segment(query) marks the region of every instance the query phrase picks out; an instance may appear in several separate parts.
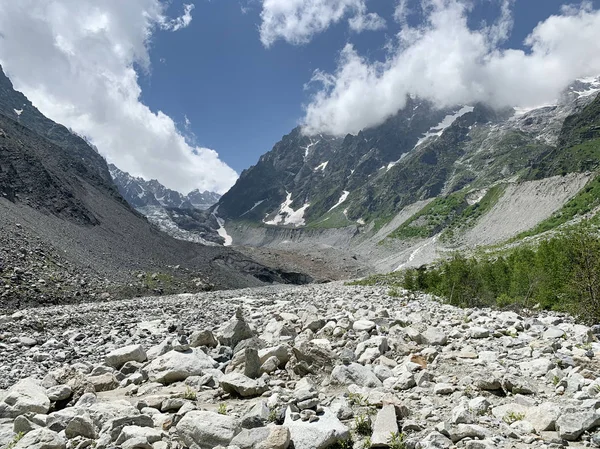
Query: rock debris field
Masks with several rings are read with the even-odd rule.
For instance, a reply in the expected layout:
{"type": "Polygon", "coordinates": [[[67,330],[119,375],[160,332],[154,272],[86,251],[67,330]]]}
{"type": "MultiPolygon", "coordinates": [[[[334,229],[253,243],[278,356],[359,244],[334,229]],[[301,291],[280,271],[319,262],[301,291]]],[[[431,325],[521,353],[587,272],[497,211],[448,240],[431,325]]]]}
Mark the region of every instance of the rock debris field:
{"type": "Polygon", "coordinates": [[[600,447],[600,346],[592,328],[577,324],[569,316],[546,312],[505,312],[482,309],[457,309],[424,296],[389,297],[383,287],[360,287],[335,283],[300,287],[275,287],[31,309],[0,317],[0,448],[22,449],[107,448],[138,449],[228,448],[295,449],[390,447],[395,448],[521,448],[600,447]]]}

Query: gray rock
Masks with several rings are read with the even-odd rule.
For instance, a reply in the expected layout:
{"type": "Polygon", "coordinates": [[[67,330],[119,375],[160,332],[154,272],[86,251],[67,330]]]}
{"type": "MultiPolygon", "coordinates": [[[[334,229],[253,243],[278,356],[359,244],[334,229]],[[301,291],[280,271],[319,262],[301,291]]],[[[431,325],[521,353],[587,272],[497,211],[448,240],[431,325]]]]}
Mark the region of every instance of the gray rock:
{"type": "Polygon", "coordinates": [[[65,429],[65,436],[69,439],[75,438],[79,436],[91,439],[96,439],[96,432],[93,421],[89,415],[86,414],[84,415],[75,416],[68,424],[65,429]]]}
{"type": "Polygon", "coordinates": [[[245,348],[244,353],[244,375],[252,379],[260,378],[261,372],[261,365],[257,350],[253,348],[245,348]]]}
{"type": "Polygon", "coordinates": [[[268,438],[271,432],[269,428],[263,427],[257,427],[259,428],[246,429],[242,429],[242,431],[234,437],[230,444],[231,446],[235,446],[241,449],[258,449],[263,442],[268,438]]]}
{"type": "Polygon", "coordinates": [[[471,337],[472,338],[477,339],[488,338],[490,335],[490,330],[482,327],[472,327],[469,332],[471,337]]]}
{"type": "Polygon", "coordinates": [[[380,447],[389,447],[390,435],[399,432],[395,408],[393,405],[385,405],[378,413],[373,426],[373,432],[371,438],[371,448],[380,447]]]}
{"type": "Polygon", "coordinates": [[[126,362],[132,361],[139,362],[143,362],[147,360],[147,356],[141,345],[131,345],[124,347],[120,348],[113,351],[108,354],[105,359],[105,364],[116,369],[120,369],[126,362]]]}
{"type": "Polygon", "coordinates": [[[556,422],[560,416],[561,412],[560,406],[556,404],[547,402],[535,407],[528,409],[526,413],[526,418],[533,426],[538,433],[545,431],[551,431],[555,430],[556,422]]]}
{"type": "Polygon", "coordinates": [[[233,439],[241,430],[239,424],[234,418],[216,413],[205,411],[191,411],[186,414],[176,426],[176,433],[186,447],[198,447],[201,449],[211,449],[220,445],[226,446],[230,444],[233,439]]]}
{"type": "Polygon", "coordinates": [[[556,429],[559,433],[560,437],[568,441],[575,441],[585,432],[599,425],[600,425],[600,414],[595,410],[566,410],[556,422],[556,429]]]}
{"type": "Polygon", "coordinates": [[[68,399],[72,395],[72,390],[70,386],[66,385],[58,385],[47,389],[46,393],[50,401],[54,402],[68,399]]]}
{"type": "Polygon", "coordinates": [[[354,330],[358,332],[362,331],[369,332],[374,329],[375,329],[376,325],[374,322],[369,320],[363,319],[364,320],[359,320],[354,322],[352,326],[354,330]]]}
{"type": "Polygon", "coordinates": [[[284,426],[288,428],[290,432],[290,437],[295,449],[324,449],[338,441],[342,440],[346,440],[350,438],[350,433],[347,427],[338,420],[337,418],[329,409],[325,408],[322,414],[317,421],[309,422],[311,421],[293,420],[291,416],[292,411],[288,408],[284,422],[284,426]]]}
{"type": "Polygon", "coordinates": [[[441,395],[447,395],[452,394],[455,390],[454,386],[450,384],[444,383],[436,383],[434,387],[434,394],[441,395]]]}
{"type": "Polygon", "coordinates": [[[255,335],[252,330],[245,320],[240,309],[239,308],[234,317],[233,317],[226,323],[218,329],[216,333],[218,341],[223,345],[227,346],[234,347],[240,342],[247,339],[251,338],[255,335]]]}
{"type": "Polygon", "coordinates": [[[87,381],[93,385],[96,392],[101,392],[110,391],[115,389],[119,387],[119,382],[114,375],[110,373],[107,373],[96,376],[91,376],[87,378],[87,381]]]}
{"type": "Polygon", "coordinates": [[[454,443],[450,439],[438,432],[432,432],[420,441],[417,445],[417,449],[448,449],[452,447],[454,443]]]}
{"type": "Polygon", "coordinates": [[[0,418],[15,418],[26,413],[38,413],[45,414],[49,411],[50,405],[50,401],[46,394],[46,389],[39,385],[37,381],[31,378],[27,378],[20,381],[4,393],[0,393],[0,418]]]}
{"type": "Polygon", "coordinates": [[[448,340],[446,334],[440,330],[433,327],[429,327],[426,331],[421,334],[421,343],[427,345],[439,346],[446,345],[448,340]]]}
{"type": "Polygon", "coordinates": [[[269,418],[270,410],[266,403],[262,400],[253,406],[242,416],[241,421],[241,426],[246,429],[256,428],[259,427],[263,427],[269,418]]]}
{"type": "Polygon", "coordinates": [[[349,365],[339,365],[335,367],[331,374],[331,382],[335,384],[346,385],[355,384],[364,387],[375,388],[383,385],[372,370],[369,367],[361,365],[357,363],[352,363],[349,365]]]}
{"type": "Polygon", "coordinates": [[[269,389],[267,384],[261,379],[252,379],[240,373],[232,373],[224,375],[220,380],[220,384],[224,391],[228,393],[234,393],[242,397],[253,397],[261,395],[269,389]]]}
{"type": "Polygon", "coordinates": [[[289,447],[291,439],[290,431],[287,427],[281,426],[272,427],[269,435],[266,440],[259,445],[258,449],[286,449],[289,447]]]}
{"type": "Polygon", "coordinates": [[[171,351],[155,359],[145,368],[150,381],[166,384],[184,380],[188,377],[202,375],[204,370],[217,367],[218,363],[211,358],[198,348],[184,352],[171,351]]]}
{"type": "Polygon", "coordinates": [[[66,440],[57,433],[47,429],[41,428],[32,431],[26,434],[12,449],[66,449],[66,440]]]}
{"type": "Polygon", "coordinates": [[[207,330],[200,331],[196,331],[192,333],[189,340],[189,344],[191,348],[203,346],[210,347],[217,347],[218,343],[215,337],[211,331],[207,330]]]}

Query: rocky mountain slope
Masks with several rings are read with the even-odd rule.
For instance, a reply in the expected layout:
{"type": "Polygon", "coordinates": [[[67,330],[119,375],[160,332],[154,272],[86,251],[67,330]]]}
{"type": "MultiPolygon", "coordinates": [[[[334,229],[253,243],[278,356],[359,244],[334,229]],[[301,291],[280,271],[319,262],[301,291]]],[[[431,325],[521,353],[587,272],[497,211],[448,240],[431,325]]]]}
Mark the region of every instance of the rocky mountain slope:
{"type": "Polygon", "coordinates": [[[189,241],[206,245],[220,245],[225,243],[225,239],[213,230],[219,228],[218,219],[212,215],[202,212],[217,203],[221,196],[214,192],[194,190],[186,195],[167,188],[155,180],[147,181],[139,177],[134,177],[110,163],[109,170],[114,182],[122,196],[128,203],[162,231],[177,239],[189,241]]]}
{"type": "Polygon", "coordinates": [[[217,211],[234,243],[292,249],[307,247],[314,244],[345,249],[357,257],[363,257],[377,269],[393,269],[403,264],[429,262],[447,250],[468,247],[478,243],[497,244],[526,231],[547,220],[591,185],[600,161],[598,131],[600,124],[600,77],[576,81],[553,105],[527,110],[493,110],[481,104],[438,110],[426,102],[410,97],[404,109],[381,125],[344,138],[324,136],[304,136],[299,128],[286,136],[254,166],[243,172],[235,186],[220,199],[217,211]],[[514,207],[510,210],[497,208],[510,197],[514,207]]]}
{"type": "Polygon", "coordinates": [[[222,248],[202,246],[176,240],[159,231],[127,204],[115,187],[105,160],[81,138],[45,117],[20,93],[14,90],[9,79],[0,70],[0,230],[0,309],[12,309],[28,304],[51,303],[154,293],[161,293],[259,285],[265,282],[290,282],[283,271],[266,267],[239,253],[222,248]]]}
{"type": "Polygon", "coordinates": [[[196,209],[205,210],[217,203],[221,196],[214,192],[205,191],[201,192],[197,189],[185,195],[181,193],[167,188],[155,179],[147,181],[140,177],[135,177],[119,169],[113,164],[109,164],[108,168],[111,176],[120,193],[129,204],[136,208],[148,206],[161,206],[167,208],[190,209],[196,209]]]}
{"type": "Polygon", "coordinates": [[[0,394],[0,447],[19,449],[112,448],[181,449],[225,447],[275,449],[305,449],[385,447],[415,449],[570,448],[600,447],[600,347],[596,330],[574,323],[570,316],[547,312],[457,309],[424,295],[390,297],[382,287],[362,287],[333,284],[291,288],[284,286],[202,294],[28,310],[0,318],[0,386],[9,388],[0,394]]]}

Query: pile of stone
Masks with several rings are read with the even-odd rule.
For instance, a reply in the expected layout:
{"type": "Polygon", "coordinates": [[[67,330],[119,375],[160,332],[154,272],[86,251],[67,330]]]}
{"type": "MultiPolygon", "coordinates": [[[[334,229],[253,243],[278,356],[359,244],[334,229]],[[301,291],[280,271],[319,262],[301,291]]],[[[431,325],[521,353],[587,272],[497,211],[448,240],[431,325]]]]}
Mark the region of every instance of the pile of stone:
{"type": "Polygon", "coordinates": [[[93,327],[83,311],[79,323],[61,321],[60,311],[69,316],[73,309],[33,309],[0,319],[5,331],[0,331],[0,362],[11,365],[11,386],[0,393],[0,447],[44,449],[184,449],[226,448],[299,449],[392,447],[398,448],[517,448],[600,447],[600,345],[592,329],[574,322],[569,316],[549,312],[523,313],[454,308],[426,296],[389,297],[383,288],[335,284],[289,288],[272,288],[114,302],[114,310],[130,309],[130,313],[110,313],[94,304],[87,313],[96,315],[93,327]],[[32,323],[51,323],[53,315],[57,326],[33,329],[32,323]]]}

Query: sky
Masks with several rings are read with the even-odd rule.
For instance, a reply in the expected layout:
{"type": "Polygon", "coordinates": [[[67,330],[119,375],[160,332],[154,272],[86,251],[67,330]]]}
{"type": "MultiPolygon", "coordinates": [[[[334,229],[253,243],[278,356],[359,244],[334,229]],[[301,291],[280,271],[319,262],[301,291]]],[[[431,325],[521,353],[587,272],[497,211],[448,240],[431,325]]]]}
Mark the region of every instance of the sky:
{"type": "Polygon", "coordinates": [[[431,100],[441,107],[482,101],[497,107],[511,106],[528,107],[551,103],[573,79],[600,74],[600,0],[568,2],[554,0],[79,0],[0,0],[0,63],[13,82],[45,115],[89,139],[109,161],[134,175],[157,179],[167,186],[186,193],[196,188],[224,193],[244,170],[297,125],[307,134],[320,133],[343,135],[379,124],[402,108],[408,94],[431,100]]]}

